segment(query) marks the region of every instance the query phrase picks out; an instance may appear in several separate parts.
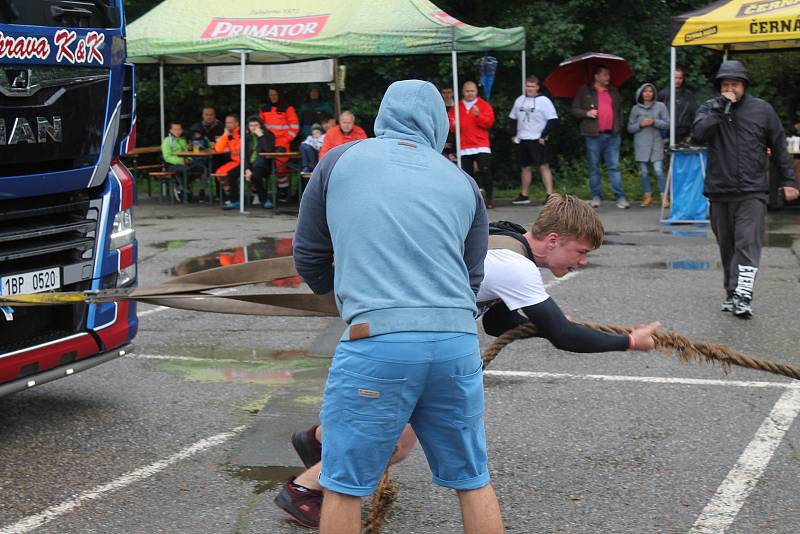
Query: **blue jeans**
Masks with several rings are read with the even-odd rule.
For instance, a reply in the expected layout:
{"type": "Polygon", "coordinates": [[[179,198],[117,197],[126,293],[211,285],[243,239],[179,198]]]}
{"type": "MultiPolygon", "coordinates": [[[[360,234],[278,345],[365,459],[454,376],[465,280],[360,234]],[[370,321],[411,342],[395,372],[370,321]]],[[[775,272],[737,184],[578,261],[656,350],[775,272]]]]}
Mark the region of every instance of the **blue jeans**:
{"type": "Polygon", "coordinates": [[[300,144],[300,149],[302,165],[302,170],[312,171],[316,165],[318,160],[318,156],[319,152],[310,145],[303,143],[300,144]]]}
{"type": "MultiPolygon", "coordinates": [[[[665,179],[663,171],[663,161],[660,160],[652,162],[654,172],[657,178],[660,193],[663,197],[665,190],[665,179]]],[[[651,188],[649,174],[648,162],[639,162],[640,174],[644,191],[646,193],[651,193],[651,188]]]]}
{"type": "Polygon", "coordinates": [[[616,200],[624,196],[621,175],[619,167],[620,136],[607,133],[602,133],[595,136],[586,136],[585,140],[589,167],[589,180],[592,196],[602,198],[599,166],[601,154],[604,160],[610,176],[610,185],[616,200]]]}

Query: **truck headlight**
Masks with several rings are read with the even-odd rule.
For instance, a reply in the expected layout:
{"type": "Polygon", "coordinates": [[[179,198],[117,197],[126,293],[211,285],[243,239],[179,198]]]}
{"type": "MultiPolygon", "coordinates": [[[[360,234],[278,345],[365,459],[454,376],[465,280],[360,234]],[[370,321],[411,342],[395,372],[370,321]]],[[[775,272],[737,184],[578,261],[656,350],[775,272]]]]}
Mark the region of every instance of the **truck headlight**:
{"type": "Polygon", "coordinates": [[[132,208],[117,213],[114,218],[112,232],[110,238],[110,249],[115,250],[132,243],[135,238],[134,221],[132,208]]]}

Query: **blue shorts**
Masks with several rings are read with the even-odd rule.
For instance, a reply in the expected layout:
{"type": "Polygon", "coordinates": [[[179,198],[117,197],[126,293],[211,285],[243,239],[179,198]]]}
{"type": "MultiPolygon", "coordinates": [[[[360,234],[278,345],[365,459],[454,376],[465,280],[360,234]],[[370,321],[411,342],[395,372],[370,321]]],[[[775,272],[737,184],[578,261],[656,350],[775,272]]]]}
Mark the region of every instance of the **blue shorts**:
{"type": "Polygon", "coordinates": [[[366,496],[373,492],[390,458],[406,423],[410,421],[423,449],[436,484],[458,490],[478,489],[489,483],[483,414],[484,410],[482,364],[476,335],[456,333],[401,332],[339,343],[326,383],[321,418],[323,427],[322,470],[319,479],[324,488],[347,495],[366,496]]]}

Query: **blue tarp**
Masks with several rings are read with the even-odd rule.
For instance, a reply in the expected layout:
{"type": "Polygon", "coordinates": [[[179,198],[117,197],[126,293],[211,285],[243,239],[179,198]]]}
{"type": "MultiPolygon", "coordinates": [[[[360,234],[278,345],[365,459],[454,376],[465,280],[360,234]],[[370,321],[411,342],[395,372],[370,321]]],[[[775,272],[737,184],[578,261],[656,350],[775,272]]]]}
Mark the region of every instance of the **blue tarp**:
{"type": "Polygon", "coordinates": [[[704,179],[707,160],[707,152],[703,149],[695,149],[688,151],[671,151],[671,175],[672,199],[671,212],[665,223],[681,221],[708,221],[708,200],[703,194],[704,179]]]}

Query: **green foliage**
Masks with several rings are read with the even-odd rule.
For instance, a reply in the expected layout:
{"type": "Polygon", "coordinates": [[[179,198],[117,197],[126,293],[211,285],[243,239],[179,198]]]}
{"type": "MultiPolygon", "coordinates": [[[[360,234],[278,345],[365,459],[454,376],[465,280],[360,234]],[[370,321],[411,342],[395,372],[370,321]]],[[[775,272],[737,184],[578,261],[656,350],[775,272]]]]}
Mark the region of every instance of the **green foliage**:
{"type": "MultiPolygon", "coordinates": [[[[470,25],[503,27],[525,26],[527,38],[527,72],[544,79],[567,57],[588,51],[601,51],[620,55],[628,61],[636,75],[620,88],[628,113],[636,87],[647,81],[665,88],[669,75],[669,46],[672,30],[669,17],[706,6],[712,0],[565,0],[558,2],[543,0],[507,0],[503,3],[465,0],[433,0],[439,7],[470,25]]],[[[354,111],[360,124],[370,131],[384,90],[393,81],[406,78],[427,79],[440,86],[452,84],[450,55],[341,58],[347,69],[347,87],[342,96],[342,107],[354,111]]],[[[799,120],[800,52],[740,55],[750,71],[753,82],[749,91],[766,99],[775,106],[787,127],[799,120]]],[[[216,107],[219,115],[239,109],[238,87],[210,87],[205,85],[203,68],[167,66],[165,70],[168,119],[175,117],[188,123],[198,120],[202,104],[209,103],[216,107]]],[[[498,119],[492,131],[495,175],[499,184],[512,189],[518,184],[518,173],[507,131],[507,114],[514,99],[521,92],[520,57],[518,53],[496,53],[499,63],[491,101],[498,119]]],[[[554,168],[559,191],[563,183],[579,192],[586,182],[584,146],[575,121],[569,116],[569,100],[556,99],[555,104],[562,121],[550,139],[552,152],[559,156],[554,168]]],[[[139,66],[138,73],[139,142],[143,145],[158,143],[158,69],[153,66],[139,66]]],[[[678,49],[678,62],[686,71],[688,84],[702,100],[712,95],[714,75],[722,59],[721,54],[697,46],[678,49]]],[[[622,146],[625,182],[632,195],[641,190],[635,166],[631,163],[632,143],[626,134],[622,146]]],[[[459,58],[459,80],[478,79],[480,54],[461,54],[459,58]]],[[[126,0],[127,20],[134,20],[158,4],[161,0],[126,0]]],[[[305,96],[305,85],[281,86],[286,100],[298,106],[305,96]]],[[[247,109],[254,112],[265,97],[265,87],[254,86],[247,90],[247,109]]]]}

